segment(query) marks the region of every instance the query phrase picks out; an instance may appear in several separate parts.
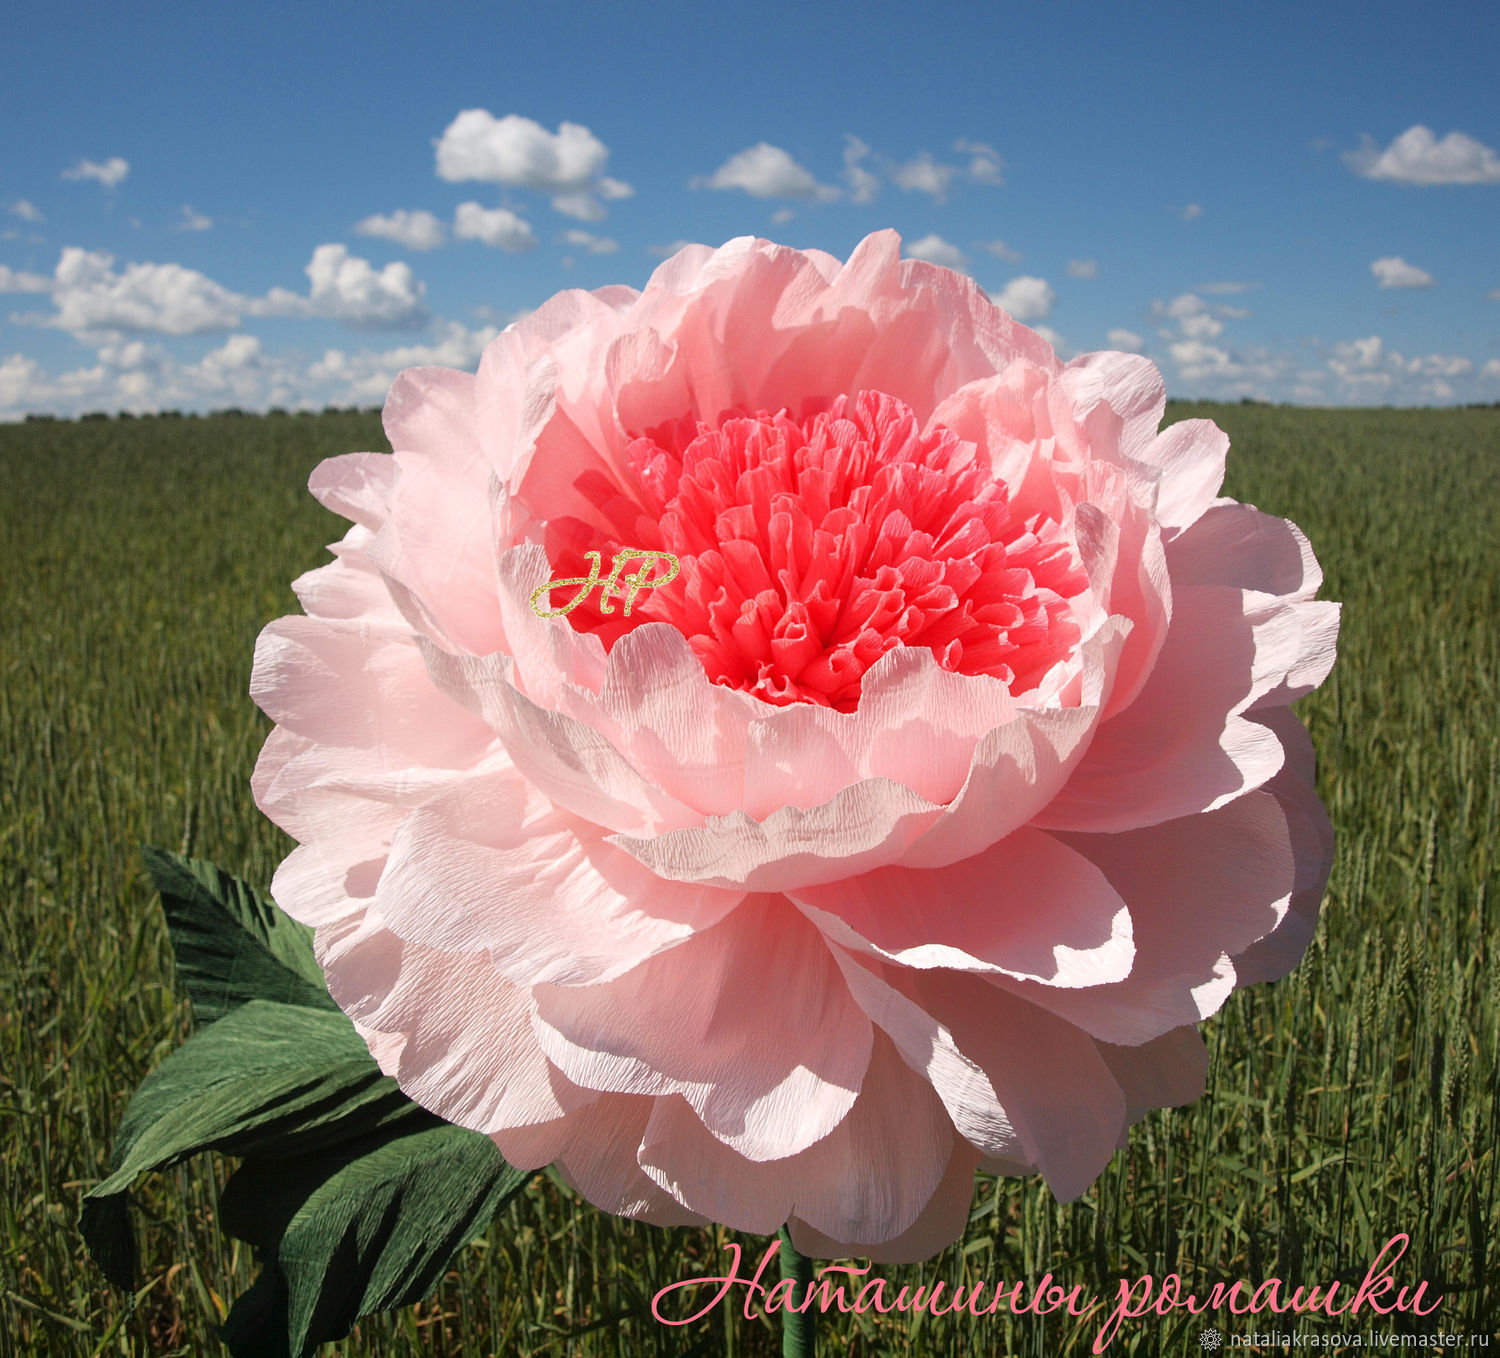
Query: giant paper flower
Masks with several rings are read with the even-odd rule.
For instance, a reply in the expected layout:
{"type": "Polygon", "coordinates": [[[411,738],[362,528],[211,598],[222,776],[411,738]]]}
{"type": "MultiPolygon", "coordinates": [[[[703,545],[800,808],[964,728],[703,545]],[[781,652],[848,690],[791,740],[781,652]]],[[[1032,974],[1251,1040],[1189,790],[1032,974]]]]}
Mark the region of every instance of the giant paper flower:
{"type": "Polygon", "coordinates": [[[1203,1089],[1205,1050],[1195,1028],[1239,985],[1287,972],[1307,946],[1328,868],[1332,833],[1312,786],[1312,748],[1289,704],[1323,680],[1333,660],[1338,608],[1313,600],[1321,575],[1295,526],[1218,495],[1228,439],[1205,419],[1160,428],[1164,387],[1146,358],[1105,352],[1066,362],[957,273],[900,256],[889,231],[866,239],[846,262],[753,239],[682,250],[644,288],[561,293],[492,341],[476,375],[428,367],[401,374],[384,409],[394,456],[361,452],[324,462],[310,484],[324,504],[355,521],[331,563],[296,581],[306,615],[271,623],[258,643],[252,693],[276,724],[254,774],[258,804],[299,842],[273,882],[280,906],[313,927],[330,991],[407,1094],[446,1119],[489,1134],[515,1165],[556,1165],[590,1202],[617,1214],[770,1232],[786,1221],[805,1253],[899,1260],[930,1256],[963,1230],[976,1168],[1043,1173],[1060,1198],[1083,1193],[1145,1109],[1190,1101],[1203,1089]],[[623,607],[597,590],[565,615],[540,617],[532,598],[627,549],[672,554],[680,572],[623,607]]]}

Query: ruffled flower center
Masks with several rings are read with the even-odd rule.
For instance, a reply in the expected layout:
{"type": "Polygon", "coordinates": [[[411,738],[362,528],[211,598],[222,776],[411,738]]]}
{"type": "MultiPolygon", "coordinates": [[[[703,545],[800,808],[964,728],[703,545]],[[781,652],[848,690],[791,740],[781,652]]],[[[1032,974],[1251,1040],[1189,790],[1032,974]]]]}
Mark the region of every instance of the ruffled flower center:
{"type": "Polygon", "coordinates": [[[673,554],[680,570],[669,583],[637,593],[627,618],[617,591],[604,612],[596,589],[565,616],[576,629],[598,633],[607,647],[638,625],[666,620],[683,632],[711,679],[777,705],[808,701],[845,711],[856,708],[865,672],[895,646],[926,646],[948,671],[1001,678],[1016,694],[1033,687],[1081,638],[1070,604],[1088,585],[1076,552],[1059,523],[1039,516],[1022,519],[1010,510],[1008,487],[992,478],[975,446],[939,424],[924,432],[910,407],[884,392],[865,391],[792,417],[787,412],[726,415],[715,427],[690,417],[645,431],[624,449],[631,482],[625,500],[612,492],[598,505],[612,532],[561,519],[548,524],[546,547],[557,578],[588,576],[587,550],[598,551],[606,574],[616,552],[629,547],[673,554]]]}

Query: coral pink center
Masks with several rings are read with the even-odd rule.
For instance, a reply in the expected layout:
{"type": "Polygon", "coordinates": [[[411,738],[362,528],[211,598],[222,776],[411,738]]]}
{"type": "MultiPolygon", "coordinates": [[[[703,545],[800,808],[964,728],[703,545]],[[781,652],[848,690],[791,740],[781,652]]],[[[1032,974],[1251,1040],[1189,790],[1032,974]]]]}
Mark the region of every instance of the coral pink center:
{"type": "Polygon", "coordinates": [[[637,594],[629,618],[617,593],[604,613],[597,589],[566,616],[576,629],[597,632],[608,646],[638,624],[667,620],[684,633],[711,678],[773,704],[812,702],[847,711],[857,706],[864,673],[895,646],[926,646],[950,672],[999,676],[1017,693],[1033,687],[1080,639],[1069,603],[1088,582],[1060,525],[1039,516],[1022,521],[1010,511],[1008,488],[990,477],[974,446],[940,425],[924,433],[910,408],[885,393],[867,391],[793,420],[787,413],[725,416],[715,428],[690,418],[649,430],[624,450],[633,479],[628,509],[618,498],[600,509],[616,528],[607,536],[572,519],[550,524],[546,546],[557,577],[589,575],[583,552],[597,549],[607,575],[615,552],[626,546],[672,553],[681,565],[675,580],[637,594]]]}

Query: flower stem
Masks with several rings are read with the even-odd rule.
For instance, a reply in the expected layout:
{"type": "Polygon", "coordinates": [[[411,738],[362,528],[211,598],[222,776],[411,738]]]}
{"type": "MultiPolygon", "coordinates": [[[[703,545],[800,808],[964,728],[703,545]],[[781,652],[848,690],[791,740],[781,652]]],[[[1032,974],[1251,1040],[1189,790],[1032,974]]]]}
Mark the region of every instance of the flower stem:
{"type": "Polygon", "coordinates": [[[780,1245],[779,1253],[783,1279],[795,1279],[796,1285],[782,1310],[783,1339],[782,1344],[783,1358],[815,1358],[814,1316],[808,1304],[814,1272],[812,1261],[799,1253],[792,1242],[788,1229],[784,1225],[779,1231],[780,1245]]]}

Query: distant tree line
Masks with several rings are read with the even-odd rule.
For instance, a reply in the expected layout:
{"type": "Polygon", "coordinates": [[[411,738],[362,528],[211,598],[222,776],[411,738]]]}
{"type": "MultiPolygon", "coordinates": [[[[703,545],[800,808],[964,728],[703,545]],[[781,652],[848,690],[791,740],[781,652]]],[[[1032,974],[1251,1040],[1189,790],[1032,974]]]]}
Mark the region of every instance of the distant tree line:
{"type": "MultiPolygon", "coordinates": [[[[127,421],[139,419],[290,418],[310,418],[319,415],[374,415],[380,413],[381,406],[364,407],[327,405],[320,411],[305,408],[292,412],[282,407],[272,407],[263,412],[251,412],[238,407],[228,407],[201,412],[167,409],[139,413],[121,410],[113,414],[106,411],[88,411],[75,416],[78,423],[115,420],[127,421]]],[[[26,413],[24,423],[72,422],[75,417],[46,413],[26,413]]]]}

